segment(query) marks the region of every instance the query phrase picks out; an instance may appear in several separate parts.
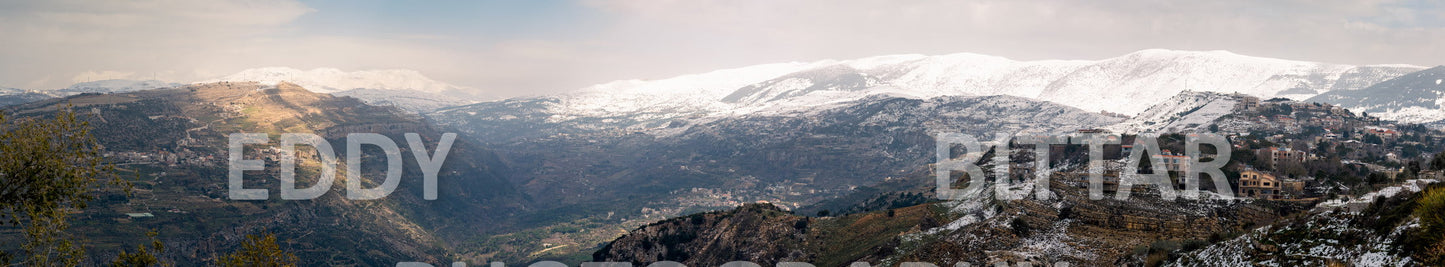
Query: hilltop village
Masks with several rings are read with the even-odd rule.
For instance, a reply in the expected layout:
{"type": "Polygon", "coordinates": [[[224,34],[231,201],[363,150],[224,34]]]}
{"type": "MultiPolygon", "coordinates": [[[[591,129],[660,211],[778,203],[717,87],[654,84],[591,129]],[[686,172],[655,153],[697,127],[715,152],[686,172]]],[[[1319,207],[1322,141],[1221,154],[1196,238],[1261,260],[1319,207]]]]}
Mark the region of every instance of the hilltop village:
{"type": "MultiPolygon", "coordinates": [[[[1393,123],[1328,104],[1299,102],[1281,98],[1265,100],[1250,96],[1236,94],[1228,96],[1236,103],[1229,115],[1221,116],[1208,126],[1196,125],[1193,131],[1164,133],[1158,138],[1163,152],[1150,156],[1147,164],[1162,163],[1179,190],[1185,188],[1181,176],[1190,170],[1191,158],[1184,155],[1184,141],[1189,135],[1202,132],[1226,135],[1232,147],[1229,162],[1224,169],[1233,196],[1263,200],[1290,202],[1307,205],[1326,199],[1372,191],[1381,187],[1415,179],[1443,179],[1441,171],[1428,171],[1426,167],[1434,152],[1445,148],[1445,134],[1421,125],[1393,123]]],[[[1124,169],[1123,159],[1132,152],[1137,135],[1121,134],[1121,145],[1105,145],[1105,158],[1113,161],[1106,164],[1105,179],[1106,193],[1117,190],[1119,173],[1124,169]]],[[[1016,178],[1031,177],[1032,160],[1026,155],[1013,159],[1014,171],[1010,176],[1016,178]]],[[[1065,174],[1075,186],[1084,187],[1088,185],[1086,167],[1065,174]]],[[[1207,176],[1200,178],[1200,188],[1218,193],[1207,176]]],[[[1132,189],[1137,193],[1150,193],[1155,189],[1137,185],[1132,189]]],[[[1079,129],[1077,133],[1109,133],[1103,129],[1079,129]]],[[[1148,165],[1139,169],[1148,174],[1148,165]]],[[[1065,149],[1055,145],[1054,150],[1065,149]]]]}

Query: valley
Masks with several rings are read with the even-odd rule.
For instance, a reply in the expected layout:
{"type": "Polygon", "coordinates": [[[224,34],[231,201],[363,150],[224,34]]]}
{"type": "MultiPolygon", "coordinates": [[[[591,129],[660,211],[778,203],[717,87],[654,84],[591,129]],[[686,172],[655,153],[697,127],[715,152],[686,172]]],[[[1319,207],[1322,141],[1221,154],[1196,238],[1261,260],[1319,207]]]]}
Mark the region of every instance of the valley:
{"type": "MultiPolygon", "coordinates": [[[[648,81],[617,81],[563,94],[479,102],[472,97],[448,97],[457,87],[404,71],[342,72],[338,70],[256,69],[206,83],[143,89],[152,84],[115,81],[82,86],[88,92],[4,90],[6,114],[40,119],[62,109],[75,110],[94,127],[111,161],[138,186],[132,196],[109,190],[76,217],[74,232],[95,241],[89,258],[98,263],[153,228],[169,247],[162,257],[191,265],[208,264],[247,234],[273,232],[307,264],[386,265],[400,261],[521,263],[551,260],[572,264],[600,259],[640,263],[664,260],[711,266],[733,258],[765,263],[792,260],[837,267],[857,260],[889,265],[905,261],[993,263],[1066,261],[1089,265],[1180,263],[1215,253],[1211,246],[1240,246],[1236,238],[1264,238],[1250,231],[1282,226],[1312,215],[1315,203],[1345,199],[1437,174],[1426,161],[1445,148],[1445,135],[1425,121],[1395,121],[1358,111],[1349,94],[1392,88],[1429,88],[1421,80],[1436,69],[1394,65],[1368,66],[1325,65],[1212,52],[1148,50],[1099,61],[1017,61],[973,54],[884,56],[852,60],[770,64],[648,81]],[[932,190],[935,135],[946,131],[991,140],[997,135],[1119,134],[1126,143],[1142,133],[1160,133],[1164,149],[1181,153],[1184,137],[1192,133],[1226,134],[1234,151],[1225,173],[1234,193],[1261,201],[1164,201],[1138,186],[1136,201],[1093,201],[1080,195],[1085,148],[1061,145],[1049,160],[1058,173],[1048,186],[1066,194],[1048,201],[1005,201],[982,196],[962,201],[937,201],[932,190]],[[283,133],[313,133],[342,149],[348,133],[379,133],[395,141],[412,132],[434,145],[444,132],[460,134],[439,176],[439,200],[424,200],[419,166],[403,144],[403,182],[392,196],[374,201],[346,199],[339,180],[329,192],[313,200],[283,201],[275,196],[281,151],[271,144],[246,146],[244,157],[264,160],[266,170],[246,172],[245,188],[271,188],[274,196],[256,202],[227,199],[227,135],[241,132],[266,134],[273,140],[283,133]],[[1242,173],[1261,174],[1292,187],[1241,187],[1242,173]],[[1318,96],[1328,103],[1290,100],[1318,96]]],[[[386,163],[379,150],[365,148],[361,169],[368,187],[377,186],[386,163]]],[[[313,183],[321,168],[315,150],[302,146],[298,171],[301,186],[313,183]]],[[[1125,146],[1108,146],[1109,167],[1116,176],[1125,146]]],[[[1033,156],[1019,152],[1006,166],[1030,167],[1033,156]]],[[[1386,258],[1397,262],[1413,251],[1390,249],[1386,258]]],[[[0,228],[0,235],[16,236],[16,228],[0,228]]],[[[1009,174],[1013,180],[1032,175],[1026,171],[1009,174]]]]}

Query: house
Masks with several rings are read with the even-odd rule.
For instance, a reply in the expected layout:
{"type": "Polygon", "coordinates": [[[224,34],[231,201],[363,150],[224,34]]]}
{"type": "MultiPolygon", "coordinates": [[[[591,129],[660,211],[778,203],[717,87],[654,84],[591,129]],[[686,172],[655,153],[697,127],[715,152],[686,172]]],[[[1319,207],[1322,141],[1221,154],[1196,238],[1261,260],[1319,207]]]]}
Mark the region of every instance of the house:
{"type": "Polygon", "coordinates": [[[1236,93],[1235,97],[1238,98],[1237,106],[1236,109],[1242,110],[1248,112],[1254,112],[1258,110],[1259,104],[1260,99],[1257,97],[1249,96],[1236,93]]]}
{"type": "Polygon", "coordinates": [[[1287,115],[1273,115],[1273,120],[1282,124],[1288,125],[1295,124],[1296,120],[1292,117],[1287,115]]]}
{"type": "Polygon", "coordinates": [[[1319,125],[1323,128],[1330,129],[1340,129],[1345,126],[1345,122],[1341,119],[1333,117],[1326,117],[1318,120],[1319,125]]]}
{"type": "Polygon", "coordinates": [[[1257,171],[1250,169],[1246,169],[1240,173],[1237,196],[1240,196],[1261,199],[1266,199],[1275,200],[1280,199],[1280,194],[1279,190],[1280,186],[1278,179],[1273,175],[1266,173],[1257,171]]]}
{"type": "Polygon", "coordinates": [[[1286,147],[1268,147],[1260,150],[1259,155],[1262,158],[1266,159],[1265,162],[1269,164],[1271,168],[1278,168],[1279,164],[1283,162],[1292,162],[1301,163],[1308,159],[1308,153],[1296,150],[1286,147]]]}
{"type": "Polygon", "coordinates": [[[1375,127],[1369,127],[1364,130],[1363,133],[1370,134],[1378,136],[1382,138],[1391,139],[1398,138],[1401,134],[1397,131],[1392,129],[1375,127]]]}
{"type": "Polygon", "coordinates": [[[1426,179],[1445,180],[1445,171],[1437,170],[1433,171],[1424,171],[1419,174],[1418,178],[1422,179],[1426,179]]]}
{"type": "Polygon", "coordinates": [[[1153,155],[1151,157],[1151,163],[1163,163],[1167,171],[1174,172],[1187,172],[1189,169],[1191,159],[1187,156],[1181,155],[1171,153],[1169,150],[1164,150],[1161,154],[1153,155]]]}

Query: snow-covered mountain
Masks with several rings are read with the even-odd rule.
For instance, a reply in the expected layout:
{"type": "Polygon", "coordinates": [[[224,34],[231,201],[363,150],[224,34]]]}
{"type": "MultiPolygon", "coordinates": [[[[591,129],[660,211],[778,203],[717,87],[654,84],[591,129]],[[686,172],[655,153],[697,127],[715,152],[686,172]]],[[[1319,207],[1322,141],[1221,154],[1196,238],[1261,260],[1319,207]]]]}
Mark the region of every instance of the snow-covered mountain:
{"type": "Polygon", "coordinates": [[[1153,132],[1185,132],[1207,127],[1220,117],[1231,114],[1238,101],[1234,96],[1219,93],[1186,91],[1178,94],[1147,109],[1138,115],[1123,122],[1105,128],[1115,132],[1130,133],[1153,132]]]}
{"type": "MultiPolygon", "coordinates": [[[[787,63],[760,65],[650,81],[627,80],[597,85],[565,94],[527,99],[512,99],[511,103],[529,102],[529,108],[545,110],[551,121],[604,118],[621,123],[612,127],[652,126],[679,118],[707,119],[752,114],[773,114],[832,105],[876,95],[923,99],[944,96],[972,96],[1007,95],[1054,102],[1090,111],[1104,111],[1135,115],[1184,91],[1240,93],[1266,98],[1281,97],[1303,99],[1325,92],[1354,90],[1425,68],[1406,65],[1354,66],[1242,56],[1224,51],[1180,51],[1153,49],[1097,61],[1067,60],[1019,61],[1000,57],[965,53],[933,56],[915,55],[893,55],[840,61],[830,60],[806,63],[787,63]]],[[[495,109],[498,104],[447,109],[454,112],[474,112],[481,109],[495,109]]]]}
{"type": "Polygon", "coordinates": [[[76,83],[66,88],[55,90],[30,90],[11,88],[0,88],[0,106],[26,103],[53,98],[86,93],[117,93],[175,87],[183,84],[166,82],[155,80],[139,80],[109,79],[104,80],[76,83]]]}
{"type": "Polygon", "coordinates": [[[250,69],[206,82],[236,81],[248,81],[271,85],[284,81],[299,85],[314,92],[329,93],[340,96],[352,96],[371,104],[390,105],[417,112],[429,111],[441,107],[468,104],[487,99],[474,95],[471,89],[431,79],[414,70],[396,69],[348,71],[331,68],[320,68],[309,70],[302,70],[285,67],[266,67],[250,69]]]}
{"type": "Polygon", "coordinates": [[[1312,102],[1322,102],[1336,104],[1356,112],[1365,112],[1384,119],[1410,123],[1428,123],[1445,121],[1445,65],[1405,75],[1359,90],[1329,92],[1308,99],[1312,102]]]}
{"type": "Polygon", "coordinates": [[[414,112],[421,113],[428,112],[439,108],[477,103],[474,101],[469,101],[464,97],[449,96],[437,93],[413,91],[358,88],[344,91],[333,92],[332,95],[354,97],[373,105],[393,106],[414,112]]]}
{"type": "Polygon", "coordinates": [[[20,89],[12,88],[6,88],[0,87],[0,107],[26,103],[62,96],[52,92],[20,89]]]}
{"type": "Polygon", "coordinates": [[[1231,93],[1236,92],[1266,98],[1280,97],[1303,99],[1322,92],[1360,89],[1381,81],[1421,69],[1422,67],[1398,65],[1354,66],[1295,61],[1244,56],[1222,51],[1194,52],[1159,50],[1147,50],[1092,63],[1054,81],[1038,98],[1078,107],[1087,110],[1106,110],[1128,114],[1138,113],[1153,104],[1186,90],[1231,93]]]}
{"type": "Polygon", "coordinates": [[[78,83],[71,86],[57,91],[66,94],[97,93],[113,93],[128,92],[180,86],[183,84],[166,82],[155,80],[138,80],[111,79],[104,80],[78,83]]]}

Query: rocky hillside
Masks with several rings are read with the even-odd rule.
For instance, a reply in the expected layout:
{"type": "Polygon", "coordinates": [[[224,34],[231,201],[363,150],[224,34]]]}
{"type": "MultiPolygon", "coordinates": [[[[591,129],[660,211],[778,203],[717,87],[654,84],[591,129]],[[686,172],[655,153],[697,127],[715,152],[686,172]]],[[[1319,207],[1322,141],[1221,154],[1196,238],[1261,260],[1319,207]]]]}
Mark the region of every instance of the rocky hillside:
{"type": "Polygon", "coordinates": [[[1438,244],[1433,256],[1429,250],[1432,240],[1438,242],[1440,238],[1427,234],[1415,212],[1423,197],[1421,193],[1434,180],[1414,180],[1400,186],[1384,188],[1354,201],[1336,201],[1335,204],[1350,202],[1359,203],[1364,205],[1335,205],[1330,202],[1323,203],[1313,212],[1245,233],[1233,239],[1211,245],[1183,255],[1168,265],[1172,266],[1257,266],[1262,265],[1323,266],[1424,266],[1426,260],[1440,255],[1438,244]]]}
{"type": "MultiPolygon", "coordinates": [[[[73,108],[94,127],[108,158],[114,160],[124,174],[136,173],[136,193],[129,197],[117,192],[106,192],[76,217],[72,231],[96,245],[89,249],[93,262],[111,259],[120,248],[134,247],[148,229],[156,229],[168,248],[163,256],[176,262],[204,264],[233,249],[245,235],[266,232],[276,233],[286,250],[295,252],[307,265],[389,265],[399,261],[452,259],[458,242],[483,234],[503,231],[509,215],[522,208],[524,202],[504,177],[506,168],[492,152],[458,139],[439,174],[439,200],[422,200],[421,174],[401,134],[418,133],[433,147],[443,131],[418,117],[393,108],[367,105],[355,99],[315,93],[286,82],[274,86],[225,82],[114,94],[85,94],[5,108],[5,112],[24,118],[53,115],[57,108],[73,108]],[[228,200],[226,182],[227,134],[242,132],[279,133],[315,133],[328,139],[338,154],[346,154],[344,136],[353,132],[380,133],[403,143],[403,175],[400,187],[386,199],[369,201],[345,199],[344,173],[328,192],[317,199],[282,201],[277,194],[278,151],[271,147],[278,143],[248,146],[246,159],[265,159],[267,170],[246,173],[247,188],[271,188],[270,201],[228,200]]],[[[314,183],[320,169],[314,150],[303,146],[297,177],[299,186],[314,183]]],[[[369,187],[378,185],[384,157],[366,156],[361,165],[369,187]]]]}
{"type": "Polygon", "coordinates": [[[595,253],[594,261],[652,262],[666,260],[682,262],[690,266],[711,266],[734,260],[747,260],[766,265],[781,261],[800,261],[822,266],[845,266],[856,261],[890,265],[912,261],[943,265],[964,262],[987,266],[1002,262],[1054,263],[1062,261],[1085,266],[1140,264],[1147,259],[1136,248],[1154,246],[1157,240],[1172,240],[1177,243],[1196,242],[1200,244],[1218,233],[1239,232],[1253,225],[1269,224],[1278,217],[1267,209],[1244,203],[1213,200],[1189,201],[1163,201],[1156,197],[1138,196],[1128,201],[1091,201],[1076,187],[1061,182],[1054,184],[1055,192],[1062,193],[1059,199],[1005,201],[986,198],[937,203],[837,217],[807,217],[789,214],[766,205],[750,205],[729,211],[691,215],[663,221],[634,230],[595,253]]]}
{"type": "Polygon", "coordinates": [[[659,222],[642,227],[604,247],[594,255],[594,260],[631,262],[642,264],[666,260],[701,264],[722,263],[735,260],[747,260],[767,265],[782,261],[807,261],[814,251],[808,251],[804,245],[817,237],[809,235],[811,218],[794,216],[770,204],[749,204],[733,210],[704,213],[659,222]]]}

